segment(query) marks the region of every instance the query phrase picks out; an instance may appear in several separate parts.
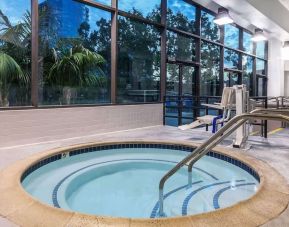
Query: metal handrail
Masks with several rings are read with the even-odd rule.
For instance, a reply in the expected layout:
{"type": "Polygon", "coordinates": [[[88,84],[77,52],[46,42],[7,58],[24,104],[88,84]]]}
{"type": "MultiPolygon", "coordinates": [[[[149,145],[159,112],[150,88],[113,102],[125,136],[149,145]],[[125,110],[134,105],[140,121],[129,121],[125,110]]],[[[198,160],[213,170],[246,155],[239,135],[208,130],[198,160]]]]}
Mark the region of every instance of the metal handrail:
{"type": "Polygon", "coordinates": [[[204,143],[193,151],[193,153],[189,155],[182,160],[177,165],[164,175],[160,181],[159,186],[159,215],[164,217],[163,206],[164,198],[163,191],[164,185],[166,181],[182,167],[188,163],[188,186],[191,186],[192,182],[192,167],[196,161],[197,161],[206,154],[226,137],[232,133],[247,121],[251,119],[270,120],[286,121],[289,122],[289,110],[282,110],[283,115],[279,114],[269,114],[272,113],[279,113],[279,110],[268,110],[260,109],[250,112],[252,113],[247,113],[237,116],[233,118],[223,127],[211,137],[204,143]],[[255,113],[259,111],[261,113],[255,113]]]}

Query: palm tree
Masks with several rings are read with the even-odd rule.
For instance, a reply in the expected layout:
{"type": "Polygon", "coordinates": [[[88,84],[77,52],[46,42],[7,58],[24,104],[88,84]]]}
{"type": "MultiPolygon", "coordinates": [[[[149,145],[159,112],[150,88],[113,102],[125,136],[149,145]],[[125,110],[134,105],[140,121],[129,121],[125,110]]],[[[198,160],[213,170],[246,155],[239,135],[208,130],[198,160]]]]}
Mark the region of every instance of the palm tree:
{"type": "Polygon", "coordinates": [[[7,106],[9,105],[8,96],[9,98],[9,90],[12,84],[16,84],[21,86],[29,84],[30,78],[30,71],[31,35],[31,14],[27,11],[24,15],[21,22],[15,25],[12,24],[6,15],[0,10],[0,105],[7,106]]]}
{"type": "Polygon", "coordinates": [[[16,81],[21,82],[24,84],[28,83],[29,78],[21,69],[21,68],[18,64],[12,57],[7,54],[0,52],[0,106],[9,106],[8,95],[9,97],[9,90],[12,83],[16,81]]]}
{"type": "Polygon", "coordinates": [[[48,82],[53,85],[56,85],[62,88],[63,98],[64,103],[70,105],[72,96],[75,92],[74,88],[77,87],[94,86],[103,87],[103,78],[105,78],[105,73],[101,70],[100,66],[105,62],[104,58],[100,55],[85,48],[81,44],[69,49],[66,53],[58,52],[53,48],[53,54],[55,63],[52,66],[49,71],[49,74],[47,78],[48,82]]]}

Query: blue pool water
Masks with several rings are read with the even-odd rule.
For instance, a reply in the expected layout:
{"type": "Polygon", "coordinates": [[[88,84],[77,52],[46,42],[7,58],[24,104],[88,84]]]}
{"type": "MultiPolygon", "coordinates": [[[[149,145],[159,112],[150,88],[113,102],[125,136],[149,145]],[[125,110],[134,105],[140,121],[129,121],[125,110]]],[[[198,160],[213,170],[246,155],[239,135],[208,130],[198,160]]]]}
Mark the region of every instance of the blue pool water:
{"type": "MultiPolygon", "coordinates": [[[[189,153],[184,151],[150,148],[127,148],[99,151],[68,157],[50,163],[34,171],[25,178],[22,183],[26,191],[42,202],[67,210],[96,215],[137,218],[158,218],[158,185],[162,176],[189,153]]],[[[249,198],[256,192],[259,183],[252,175],[237,166],[213,157],[206,156],[196,163],[193,170],[193,186],[189,188],[187,184],[187,167],[182,168],[166,182],[164,192],[165,196],[164,205],[164,211],[167,216],[181,216],[202,213],[230,206],[238,202],[249,198]]]]}

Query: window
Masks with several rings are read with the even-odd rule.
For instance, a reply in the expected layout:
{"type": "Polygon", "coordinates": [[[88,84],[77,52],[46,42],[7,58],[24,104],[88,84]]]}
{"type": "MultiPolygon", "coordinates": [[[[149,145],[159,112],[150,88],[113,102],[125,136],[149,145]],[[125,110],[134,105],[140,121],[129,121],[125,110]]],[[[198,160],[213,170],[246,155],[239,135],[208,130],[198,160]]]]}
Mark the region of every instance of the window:
{"type": "Polygon", "coordinates": [[[161,0],[152,0],[148,1],[138,0],[119,0],[118,3],[118,5],[119,9],[135,15],[138,16],[143,17],[150,20],[159,22],[161,17],[160,7],[161,3],[161,0]]]}
{"type": "Polygon", "coordinates": [[[239,28],[236,27],[232,25],[228,24],[227,24],[223,27],[225,27],[225,38],[224,42],[225,46],[227,46],[235,49],[239,49],[239,28]]]}
{"type": "Polygon", "coordinates": [[[40,78],[40,103],[43,105],[60,105],[110,103],[110,63],[111,13],[76,2],[72,0],[66,0],[60,4],[57,2],[49,4],[45,1],[39,5],[39,10],[40,18],[39,22],[40,54],[42,60],[39,65],[41,75],[40,78]]]}
{"type": "Polygon", "coordinates": [[[248,92],[249,90],[250,95],[253,95],[253,62],[253,57],[245,55],[243,57],[243,85],[244,83],[247,87],[248,92]]]}
{"type": "Polygon", "coordinates": [[[19,106],[30,105],[30,86],[31,64],[31,14],[30,9],[31,7],[30,0],[23,0],[14,2],[13,8],[11,5],[11,1],[5,0],[0,0],[0,8],[1,12],[0,17],[1,22],[0,25],[0,59],[1,63],[0,80],[0,107],[19,106]]]}
{"type": "Polygon", "coordinates": [[[168,42],[167,49],[168,59],[170,60],[189,61],[195,61],[196,53],[195,54],[196,45],[196,41],[192,38],[180,35],[181,34],[171,32],[167,32],[167,44],[168,42]]]}
{"type": "Polygon", "coordinates": [[[240,76],[239,74],[235,72],[231,72],[225,71],[224,74],[224,83],[226,86],[227,87],[232,87],[232,86],[240,84],[240,76]]]}
{"type": "Polygon", "coordinates": [[[257,42],[256,45],[256,55],[257,57],[265,59],[266,55],[265,54],[265,50],[266,42],[264,41],[260,41],[262,42],[257,42]]]}
{"type": "Polygon", "coordinates": [[[201,72],[200,93],[201,96],[213,96],[220,95],[219,93],[220,67],[220,47],[216,45],[210,43],[204,42],[202,42],[201,47],[201,66],[202,64],[201,72]]]}
{"type": "Polygon", "coordinates": [[[267,78],[265,77],[259,77],[258,75],[257,80],[257,96],[266,96],[267,86],[267,78]]]}
{"type": "Polygon", "coordinates": [[[179,65],[175,64],[167,64],[167,70],[166,87],[166,95],[171,96],[176,96],[180,95],[179,92],[179,85],[180,87],[179,80],[179,65]]]}
{"type": "Polygon", "coordinates": [[[160,31],[153,26],[138,22],[131,19],[119,16],[119,43],[118,66],[118,81],[117,86],[118,90],[117,97],[118,102],[122,103],[141,102],[154,102],[159,100],[160,69],[160,31]]]}
{"type": "Polygon", "coordinates": [[[251,54],[253,54],[253,43],[251,39],[252,39],[252,35],[244,31],[243,34],[243,50],[248,53],[251,54]]]}
{"type": "Polygon", "coordinates": [[[168,4],[167,17],[167,23],[169,27],[175,28],[186,31],[187,32],[194,33],[196,30],[195,26],[196,18],[196,7],[182,0],[168,0],[167,6],[168,4]]]}
{"type": "Polygon", "coordinates": [[[93,0],[93,1],[106,5],[111,6],[111,0],[93,0]]]}
{"type": "Polygon", "coordinates": [[[267,74],[266,73],[265,68],[265,61],[257,59],[256,62],[256,74],[263,75],[267,74]]]}
{"type": "Polygon", "coordinates": [[[224,67],[227,68],[234,69],[238,69],[239,67],[239,53],[235,51],[227,49],[225,49],[224,54],[224,67]]]}
{"type": "Polygon", "coordinates": [[[220,40],[220,31],[219,26],[215,23],[214,22],[215,16],[212,15],[204,11],[202,11],[201,14],[201,35],[202,37],[216,42],[220,40]]]}

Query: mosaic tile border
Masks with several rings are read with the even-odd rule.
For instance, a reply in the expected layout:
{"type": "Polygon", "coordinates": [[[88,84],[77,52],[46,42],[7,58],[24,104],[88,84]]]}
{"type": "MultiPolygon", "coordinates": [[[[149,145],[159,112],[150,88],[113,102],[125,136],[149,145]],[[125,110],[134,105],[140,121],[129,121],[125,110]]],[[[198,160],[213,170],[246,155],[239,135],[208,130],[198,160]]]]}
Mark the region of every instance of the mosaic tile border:
{"type": "MultiPolygon", "coordinates": [[[[195,148],[190,146],[182,145],[167,144],[155,143],[121,143],[117,144],[97,145],[94,146],[86,147],[70,151],[65,151],[60,154],[57,154],[44,159],[37,163],[31,166],[22,174],[21,179],[21,183],[29,175],[33,172],[41,167],[46,165],[52,162],[59,160],[68,156],[73,156],[87,153],[100,151],[114,149],[142,148],[153,148],[162,149],[177,150],[189,152],[193,152],[195,148]]],[[[252,168],[243,162],[239,160],[220,153],[213,151],[207,152],[207,156],[208,156],[222,160],[237,166],[250,174],[260,183],[260,177],[258,173],[252,168]]]]}

